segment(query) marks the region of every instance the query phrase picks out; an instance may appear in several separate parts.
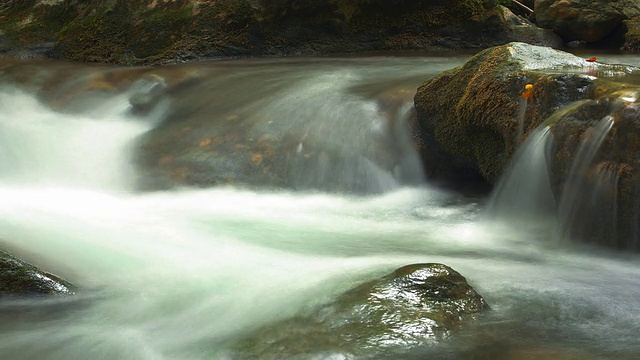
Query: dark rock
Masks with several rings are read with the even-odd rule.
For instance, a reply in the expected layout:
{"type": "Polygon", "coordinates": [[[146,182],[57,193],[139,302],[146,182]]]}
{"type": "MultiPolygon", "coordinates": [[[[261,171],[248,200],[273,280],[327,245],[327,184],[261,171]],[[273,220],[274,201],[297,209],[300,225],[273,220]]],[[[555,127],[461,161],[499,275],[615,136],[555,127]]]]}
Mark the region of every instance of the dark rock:
{"type": "Polygon", "coordinates": [[[73,294],[75,288],[70,283],[56,276],[41,270],[23,261],[18,259],[6,252],[0,250],[0,297],[11,296],[57,295],[63,295],[73,294]]]}
{"type": "Polygon", "coordinates": [[[322,356],[336,358],[377,358],[402,354],[413,348],[437,343],[449,337],[466,321],[488,308],[482,297],[466,282],[465,278],[451,268],[441,264],[417,264],[403,267],[380,279],[361,285],[342,295],[335,301],[309,313],[263,327],[234,346],[237,350],[230,358],[249,358],[274,359],[322,356]]]}
{"type": "Polygon", "coordinates": [[[263,1],[258,0],[140,1],[117,0],[88,2],[71,0],[41,2],[10,2],[0,14],[0,29],[9,41],[11,51],[20,51],[32,45],[47,44],[36,53],[73,60],[96,62],[112,62],[126,64],[161,64],[184,61],[189,59],[260,55],[310,55],[378,50],[401,50],[459,48],[482,48],[514,40],[529,41],[551,45],[548,35],[532,27],[522,28],[511,28],[504,19],[503,13],[494,1],[485,0],[479,1],[457,0],[451,1],[372,0],[296,1],[291,0],[263,1]],[[54,42],[55,47],[44,49],[54,42]]]}
{"type": "Polygon", "coordinates": [[[640,15],[640,3],[636,0],[568,0],[563,1],[551,0],[536,0],[534,9],[538,26],[551,29],[562,37],[565,41],[582,40],[589,42],[596,42],[608,36],[626,20],[640,15]]]}
{"type": "Polygon", "coordinates": [[[505,19],[505,20],[510,27],[514,41],[529,43],[533,45],[546,46],[554,48],[561,48],[564,44],[561,38],[551,30],[540,28],[522,16],[515,15],[509,8],[502,7],[505,19]]]}
{"type": "Polygon", "coordinates": [[[590,93],[590,78],[582,74],[554,75],[543,74],[538,70],[570,67],[576,71],[587,71],[584,59],[548,48],[518,43],[488,49],[471,58],[465,65],[446,72],[423,83],[419,88],[415,98],[417,112],[416,135],[428,175],[433,179],[442,179],[453,181],[481,176],[487,181],[493,183],[498,179],[520,141],[517,134],[519,126],[518,113],[523,103],[521,93],[528,82],[534,84],[534,97],[542,100],[529,105],[532,111],[527,111],[523,124],[523,131],[527,132],[539,124],[556,109],[573,101],[588,97],[590,93]]]}
{"type": "Polygon", "coordinates": [[[549,121],[553,139],[549,168],[551,185],[559,202],[559,220],[564,237],[615,248],[639,251],[640,246],[640,161],[637,155],[640,151],[640,115],[638,98],[640,85],[611,84],[601,84],[596,91],[611,91],[593,100],[582,102],[553,116],[549,121]]]}
{"type": "Polygon", "coordinates": [[[640,51],[640,15],[633,18],[624,21],[624,26],[626,27],[625,40],[622,50],[636,53],[640,51]]]}
{"type": "Polygon", "coordinates": [[[570,54],[525,44],[513,43],[485,50],[468,61],[464,66],[447,72],[422,84],[415,98],[417,112],[416,131],[427,170],[433,178],[468,179],[474,171],[488,181],[495,183],[516,149],[531,131],[542,124],[549,126],[553,139],[547,163],[551,185],[564,237],[624,249],[640,249],[640,175],[637,156],[640,150],[640,116],[638,76],[640,68],[589,62],[570,54]],[[532,84],[532,96],[528,101],[521,96],[526,84],[532,84]]]}

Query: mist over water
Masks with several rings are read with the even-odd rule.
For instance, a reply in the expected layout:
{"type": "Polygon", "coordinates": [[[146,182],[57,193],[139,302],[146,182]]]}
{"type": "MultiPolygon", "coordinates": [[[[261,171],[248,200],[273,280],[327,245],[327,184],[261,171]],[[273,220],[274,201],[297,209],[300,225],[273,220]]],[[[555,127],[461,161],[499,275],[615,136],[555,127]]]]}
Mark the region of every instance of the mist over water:
{"type": "MultiPolygon", "coordinates": [[[[255,329],[330,301],[344,291],[409,263],[442,262],[459,271],[486,299],[492,310],[459,335],[433,348],[420,349],[406,356],[455,359],[485,343],[498,348],[590,355],[595,359],[632,359],[640,353],[640,265],[638,257],[553,241],[551,225],[533,217],[526,227],[501,215],[488,219],[484,215],[486,199],[459,195],[422,184],[397,183],[380,194],[356,195],[325,191],[266,190],[257,188],[224,186],[202,189],[183,188],[167,191],[137,192],[134,187],[136,171],[131,161],[137,139],[172,113],[196,117],[198,104],[212,102],[223,93],[237,93],[241,100],[231,100],[222,111],[255,111],[242,104],[264,104],[258,111],[271,111],[298,119],[300,111],[320,125],[326,118],[335,146],[367,147],[366,140],[339,137],[354,131],[341,131],[339,117],[356,129],[367,117],[355,112],[354,101],[375,106],[372,94],[412,77],[414,83],[464,61],[465,57],[433,58],[326,59],[299,63],[290,75],[280,63],[259,63],[262,82],[296,97],[264,101],[264,93],[244,91],[256,83],[242,71],[255,72],[255,60],[233,64],[235,81],[222,91],[172,98],[166,109],[145,117],[132,115],[128,92],[105,96],[94,106],[69,112],[51,107],[37,92],[0,84],[0,246],[78,285],[82,289],[74,298],[23,302],[16,300],[0,301],[0,357],[8,359],[225,359],[233,342],[255,329]],[[325,79],[323,91],[299,81],[308,72],[325,79]],[[311,97],[318,103],[316,109],[295,108],[311,97]],[[323,97],[324,91],[351,96],[347,105],[344,96],[323,97]]],[[[201,76],[224,70],[228,63],[188,65],[189,72],[202,68],[201,76]]],[[[175,67],[162,70],[169,74],[186,69],[175,67]]],[[[378,121],[373,112],[367,121],[378,121]]]]}

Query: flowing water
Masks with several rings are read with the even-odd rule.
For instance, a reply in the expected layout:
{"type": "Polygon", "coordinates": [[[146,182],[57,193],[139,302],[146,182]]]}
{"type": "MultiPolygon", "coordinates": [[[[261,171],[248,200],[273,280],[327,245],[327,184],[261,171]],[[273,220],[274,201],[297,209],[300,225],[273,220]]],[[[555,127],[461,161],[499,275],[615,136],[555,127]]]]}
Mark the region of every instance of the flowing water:
{"type": "MultiPolygon", "coordinates": [[[[563,237],[569,238],[577,235],[571,234],[572,230],[576,228],[576,223],[585,218],[590,218],[588,212],[591,211],[601,211],[607,214],[612,215],[611,207],[599,206],[596,201],[602,191],[599,188],[606,185],[607,172],[604,168],[600,171],[599,178],[591,184],[586,184],[582,175],[587,171],[604,140],[613,126],[614,120],[611,116],[606,116],[598,122],[598,124],[592,128],[587,130],[585,134],[576,155],[569,173],[569,176],[564,186],[562,198],[558,208],[559,218],[562,224],[563,237]],[[586,198],[590,199],[584,204],[580,204],[580,198],[586,198]]],[[[611,234],[616,229],[601,229],[611,234]]],[[[615,203],[613,207],[615,210],[615,203]]]]}
{"type": "MultiPolygon", "coordinates": [[[[353,133],[390,132],[391,127],[380,126],[377,95],[402,85],[415,88],[422,80],[464,62],[467,56],[435,56],[427,57],[380,57],[340,59],[248,60],[180,65],[159,70],[164,79],[195,72],[204,85],[192,91],[176,88],[168,101],[141,115],[132,110],[129,98],[142,87],[151,92],[155,85],[133,80],[123,87],[105,80],[115,69],[75,64],[41,63],[3,67],[0,86],[0,246],[80,286],[80,292],[69,299],[0,300],[0,359],[225,359],[234,342],[258,327],[330,301],[347,289],[410,263],[441,262],[461,272],[491,305],[491,310],[447,341],[423,348],[407,350],[406,359],[520,359],[524,358],[635,359],[640,358],[640,258],[552,240],[553,227],[543,218],[526,214],[483,216],[486,198],[460,195],[418,183],[407,135],[383,137],[387,143],[401,149],[411,176],[401,177],[392,169],[365,173],[378,179],[374,195],[352,195],[338,192],[230,186],[143,192],[136,190],[136,168],[132,162],[138,138],[171,116],[187,118],[275,112],[284,132],[299,126],[302,133],[325,121],[331,131],[329,145],[372,154],[365,140],[353,133]],[[101,92],[86,91],[81,85],[89,78],[101,92]],[[295,123],[301,113],[311,122],[295,123]]],[[[537,137],[539,152],[544,152],[543,134],[537,137]]],[[[524,207],[533,199],[525,196],[516,200],[524,207]]],[[[149,73],[129,77],[149,80],[149,73]]],[[[543,155],[527,154],[534,163],[543,155]]],[[[398,110],[405,113],[410,96],[398,110]]]]}

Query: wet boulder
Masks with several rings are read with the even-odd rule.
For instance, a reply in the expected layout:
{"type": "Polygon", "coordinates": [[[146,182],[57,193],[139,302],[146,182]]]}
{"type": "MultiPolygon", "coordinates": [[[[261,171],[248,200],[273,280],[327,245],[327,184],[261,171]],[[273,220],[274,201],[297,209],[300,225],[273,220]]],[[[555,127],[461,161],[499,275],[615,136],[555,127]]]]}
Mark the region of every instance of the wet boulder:
{"type": "Polygon", "coordinates": [[[0,250],[0,297],[13,296],[63,295],[73,294],[75,287],[63,279],[51,274],[43,271],[19,259],[4,251],[0,250]]]}
{"type": "Polygon", "coordinates": [[[561,1],[553,0],[536,0],[534,9],[537,22],[540,27],[551,29],[562,37],[565,41],[582,40],[589,42],[597,42],[610,35],[626,20],[640,15],[640,2],[636,0],[565,0],[561,1]]]}
{"type": "Polygon", "coordinates": [[[414,102],[417,112],[417,117],[414,123],[415,136],[429,177],[436,180],[456,181],[483,180],[493,184],[497,181],[518,146],[530,131],[536,127],[557,110],[577,100],[597,97],[594,81],[599,75],[607,77],[621,75],[631,71],[629,67],[594,63],[568,53],[549,48],[521,43],[510,43],[505,45],[487,49],[477,54],[462,66],[443,73],[422,83],[418,89],[414,102]],[[532,84],[531,96],[528,100],[523,98],[526,84],[532,84]]]}
{"type": "Polygon", "coordinates": [[[413,348],[435,344],[450,337],[464,322],[472,319],[488,307],[484,300],[466,281],[464,277],[451,268],[441,264],[416,264],[403,267],[384,277],[361,285],[340,296],[333,302],[307,313],[260,328],[235,345],[236,351],[229,357],[241,359],[248,358],[275,359],[304,357],[309,358],[378,358],[386,356],[392,358],[400,356],[413,348]]]}
{"type": "MultiPolygon", "coordinates": [[[[513,43],[484,51],[471,59],[465,65],[423,83],[414,99],[417,111],[416,132],[428,173],[437,178],[458,179],[473,171],[487,181],[494,183],[502,177],[507,163],[527,158],[512,156],[534,129],[548,128],[548,148],[544,149],[544,164],[534,170],[542,173],[527,176],[549,178],[544,194],[551,196],[544,204],[552,204],[548,211],[557,216],[561,238],[593,243],[621,249],[640,250],[640,160],[637,155],[640,151],[640,101],[640,68],[589,61],[560,51],[523,44],[513,43]]],[[[521,188],[521,192],[538,191],[533,188],[521,188]]],[[[532,204],[523,201],[517,207],[526,207],[532,204]]],[[[524,146],[522,151],[533,151],[524,146]]]]}
{"type": "Polygon", "coordinates": [[[550,183],[558,204],[558,220],[562,237],[624,250],[640,250],[640,156],[640,86],[621,83],[599,84],[598,91],[614,90],[596,99],[581,102],[551,117],[548,121],[552,138],[548,162],[550,183]]]}

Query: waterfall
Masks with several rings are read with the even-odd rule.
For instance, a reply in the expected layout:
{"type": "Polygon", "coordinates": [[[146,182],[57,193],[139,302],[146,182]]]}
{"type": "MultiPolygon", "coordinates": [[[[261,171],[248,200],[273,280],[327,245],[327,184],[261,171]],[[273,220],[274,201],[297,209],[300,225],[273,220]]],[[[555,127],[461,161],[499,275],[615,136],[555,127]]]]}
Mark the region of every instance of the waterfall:
{"type": "Polygon", "coordinates": [[[128,160],[130,142],[135,136],[147,130],[149,126],[144,123],[130,119],[128,122],[126,116],[129,105],[127,98],[123,96],[115,97],[89,112],[81,115],[74,115],[54,112],[42,105],[30,95],[16,90],[3,90],[0,94],[0,108],[5,109],[0,114],[0,181],[5,184],[11,184],[24,186],[36,184],[54,186],[90,187],[117,190],[130,189],[133,170],[128,160]]]}
{"type": "MultiPolygon", "coordinates": [[[[596,234],[586,229],[591,229],[594,221],[602,222],[603,217],[609,217],[611,213],[615,218],[615,197],[603,196],[608,193],[617,191],[617,179],[615,179],[615,173],[608,170],[606,166],[594,166],[593,162],[602,144],[612,127],[614,122],[613,116],[606,116],[593,127],[584,132],[582,141],[574,158],[567,178],[564,184],[558,210],[559,234],[563,239],[579,237],[583,240],[588,240],[592,237],[598,238],[596,234]]],[[[606,226],[597,226],[602,231],[611,231],[616,228],[614,223],[606,226]]],[[[612,233],[610,239],[615,239],[612,233]]]]}
{"type": "Polygon", "coordinates": [[[516,143],[521,144],[524,139],[524,125],[525,117],[528,105],[528,99],[520,99],[518,110],[517,119],[518,126],[516,136],[516,143]]]}
{"type": "Polygon", "coordinates": [[[511,163],[496,188],[488,206],[488,213],[490,217],[497,218],[524,219],[528,222],[532,217],[539,218],[552,214],[555,203],[550,184],[547,160],[552,138],[550,127],[542,126],[533,131],[515,154],[511,163]]]}
{"type": "Polygon", "coordinates": [[[295,188],[332,190],[342,189],[364,193],[381,193],[400,188],[401,184],[414,183],[424,179],[416,173],[424,173],[413,142],[408,133],[408,118],[411,114],[413,92],[391,91],[391,100],[386,99],[385,94],[368,97],[353,91],[352,86],[363,81],[362,75],[356,72],[341,70],[304,77],[300,81],[292,83],[290,87],[270,96],[269,102],[248,116],[251,125],[250,132],[254,138],[280,138],[280,144],[287,144],[293,155],[287,164],[289,181],[295,188]]]}
{"type": "Polygon", "coordinates": [[[613,125],[613,117],[607,116],[601,120],[593,127],[584,132],[582,141],[572,162],[570,170],[562,189],[561,197],[557,207],[550,181],[551,175],[549,171],[549,152],[553,139],[550,126],[543,125],[533,132],[515,154],[511,163],[490,199],[487,212],[489,218],[514,220],[526,224],[531,224],[557,213],[557,237],[564,239],[579,238],[584,241],[606,238],[615,241],[616,222],[618,171],[616,167],[605,162],[598,164],[593,163],[602,144],[613,125]]]}

